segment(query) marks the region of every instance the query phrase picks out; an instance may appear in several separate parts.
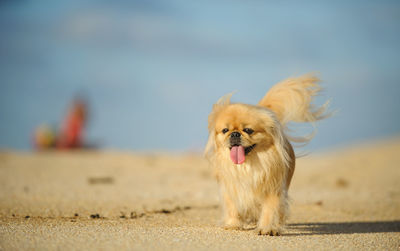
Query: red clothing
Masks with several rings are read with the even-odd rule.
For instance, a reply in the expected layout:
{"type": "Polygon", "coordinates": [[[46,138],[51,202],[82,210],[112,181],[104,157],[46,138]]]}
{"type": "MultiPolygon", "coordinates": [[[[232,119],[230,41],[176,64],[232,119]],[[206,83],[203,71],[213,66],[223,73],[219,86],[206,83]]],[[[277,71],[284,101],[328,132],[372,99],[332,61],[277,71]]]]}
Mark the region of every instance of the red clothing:
{"type": "Polygon", "coordinates": [[[57,146],[60,148],[73,148],[82,147],[84,126],[85,124],[85,106],[79,103],[74,105],[70,112],[67,116],[62,126],[57,146]]]}

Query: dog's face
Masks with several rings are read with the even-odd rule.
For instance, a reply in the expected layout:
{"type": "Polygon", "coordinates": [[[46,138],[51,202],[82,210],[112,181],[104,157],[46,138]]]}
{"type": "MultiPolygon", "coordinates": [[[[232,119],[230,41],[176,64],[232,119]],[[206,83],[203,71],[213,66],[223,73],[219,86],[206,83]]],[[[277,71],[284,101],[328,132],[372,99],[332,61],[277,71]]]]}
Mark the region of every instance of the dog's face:
{"type": "Polygon", "coordinates": [[[250,158],[256,151],[264,151],[270,147],[274,141],[274,130],[276,122],[273,113],[264,108],[242,104],[231,104],[218,107],[215,107],[213,112],[209,119],[210,137],[209,141],[213,141],[215,150],[220,154],[225,154],[230,157],[230,158],[234,164],[241,164],[245,162],[246,158],[250,158]]]}

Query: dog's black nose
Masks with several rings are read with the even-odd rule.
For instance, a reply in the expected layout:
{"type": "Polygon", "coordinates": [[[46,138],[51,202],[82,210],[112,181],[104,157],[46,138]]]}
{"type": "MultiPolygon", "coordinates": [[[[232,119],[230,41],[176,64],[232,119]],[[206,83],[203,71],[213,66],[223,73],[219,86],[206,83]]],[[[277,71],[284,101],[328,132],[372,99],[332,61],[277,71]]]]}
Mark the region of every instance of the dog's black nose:
{"type": "Polygon", "coordinates": [[[230,136],[232,138],[238,138],[242,135],[238,132],[232,132],[230,136]]]}

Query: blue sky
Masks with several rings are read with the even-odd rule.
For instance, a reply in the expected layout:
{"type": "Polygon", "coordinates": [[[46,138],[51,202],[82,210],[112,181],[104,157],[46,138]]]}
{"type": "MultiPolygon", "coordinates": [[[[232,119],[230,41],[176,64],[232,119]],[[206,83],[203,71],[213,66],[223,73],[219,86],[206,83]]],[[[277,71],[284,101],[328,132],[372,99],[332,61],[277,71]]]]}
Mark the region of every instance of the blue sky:
{"type": "Polygon", "coordinates": [[[316,150],[400,134],[399,94],[400,64],[400,1],[308,1],[304,2],[252,1],[119,1],[3,1],[0,5],[0,148],[30,149],[30,137],[35,127],[42,123],[59,124],[72,98],[79,93],[86,96],[90,104],[90,122],[87,129],[87,140],[101,143],[102,147],[132,150],[200,151],[207,140],[207,116],[213,103],[221,96],[235,90],[233,101],[255,104],[273,84],[285,78],[309,72],[318,72],[326,89],[319,102],[332,97],[332,108],[340,111],[336,116],[320,123],[317,136],[307,149],[316,150]]]}

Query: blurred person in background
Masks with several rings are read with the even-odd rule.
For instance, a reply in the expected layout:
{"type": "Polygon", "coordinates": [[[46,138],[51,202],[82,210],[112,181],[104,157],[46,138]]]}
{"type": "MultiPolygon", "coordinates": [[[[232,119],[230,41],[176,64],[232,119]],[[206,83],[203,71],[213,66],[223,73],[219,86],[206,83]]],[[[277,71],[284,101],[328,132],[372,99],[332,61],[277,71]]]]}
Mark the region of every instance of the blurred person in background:
{"type": "Polygon", "coordinates": [[[36,149],[48,149],[52,148],[63,149],[71,149],[80,148],[84,147],[84,141],[83,143],[85,124],[86,126],[88,112],[86,102],[80,98],[76,98],[72,103],[61,125],[59,133],[51,127],[47,125],[42,125],[37,128],[34,134],[34,145],[36,149]]]}

